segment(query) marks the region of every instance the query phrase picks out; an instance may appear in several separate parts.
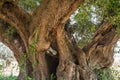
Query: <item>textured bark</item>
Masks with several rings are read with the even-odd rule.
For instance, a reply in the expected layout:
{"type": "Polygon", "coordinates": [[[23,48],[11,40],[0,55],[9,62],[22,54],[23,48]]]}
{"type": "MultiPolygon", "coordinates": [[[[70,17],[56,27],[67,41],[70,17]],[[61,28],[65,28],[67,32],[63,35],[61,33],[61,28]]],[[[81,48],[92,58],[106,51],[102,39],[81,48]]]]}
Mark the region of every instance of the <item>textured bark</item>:
{"type": "Polygon", "coordinates": [[[17,59],[20,66],[21,68],[21,61],[24,54],[25,56],[25,64],[23,64],[23,69],[26,75],[25,77],[24,74],[21,70],[18,80],[25,80],[26,76],[30,77],[36,80],[50,80],[50,75],[55,72],[57,76],[58,77],[54,79],[61,80],[97,80],[96,76],[94,72],[95,69],[104,68],[110,67],[113,61],[113,48],[116,42],[120,36],[116,34],[115,29],[116,27],[109,23],[105,23],[99,27],[94,36],[91,40],[83,49],[79,49],[75,43],[69,38],[67,34],[64,30],[64,27],[66,22],[70,16],[79,6],[83,1],[84,0],[43,0],[40,6],[34,11],[32,15],[31,15],[25,11],[25,10],[18,6],[18,4],[14,1],[16,0],[0,0],[0,18],[11,24],[16,29],[16,33],[13,33],[20,37],[12,36],[12,37],[4,35],[6,28],[2,27],[1,29],[0,27],[0,41],[7,45],[14,53],[17,59]],[[48,53],[50,47],[52,47],[57,53],[57,58],[55,58],[45,53],[48,53]],[[54,67],[56,69],[52,69],[51,64],[55,64],[54,67]],[[7,38],[8,42],[5,41],[7,38]]]}
{"type": "MultiPolygon", "coordinates": [[[[80,2],[83,2],[80,0],[76,1],[72,0],[71,2],[66,1],[62,1],[56,0],[57,1],[50,0],[52,1],[46,0],[40,5],[40,6],[37,11],[35,11],[33,15],[32,22],[30,25],[30,33],[31,35],[29,39],[29,44],[31,44],[35,35],[38,34],[39,34],[38,38],[39,37],[37,45],[37,51],[42,55],[46,53],[44,52],[48,50],[53,39],[53,37],[57,36],[56,35],[56,31],[59,26],[59,24],[65,24],[65,23],[69,17],[71,13],[72,14],[73,13],[75,9],[79,6],[80,2]],[[42,15],[39,15],[40,14],[42,15]],[[36,27],[37,26],[39,27],[36,27]],[[37,31],[38,30],[40,31],[37,31]]],[[[48,71],[47,68],[48,65],[45,62],[44,64],[45,60],[41,61],[43,60],[39,60],[39,62],[44,66],[39,66],[44,68],[41,69],[43,69],[43,73],[45,76],[49,76],[46,74],[50,74],[46,71],[48,71]]],[[[44,55],[43,57],[39,56],[42,58],[44,58],[44,55]]],[[[61,26],[64,27],[64,26],[65,25],[61,26]]]]}
{"type": "Polygon", "coordinates": [[[57,33],[57,40],[59,55],[59,65],[57,71],[57,79],[60,80],[95,80],[96,78],[96,76],[93,71],[92,72],[87,64],[86,60],[86,56],[84,52],[80,49],[77,46],[77,45],[72,42],[68,37],[65,32],[63,28],[59,27],[61,28],[58,28],[57,33]]]}
{"type": "Polygon", "coordinates": [[[93,69],[93,70],[97,68],[98,69],[103,68],[107,68],[111,66],[114,60],[113,61],[114,48],[116,43],[120,37],[120,35],[116,33],[116,27],[110,23],[108,22],[104,22],[98,29],[95,33],[94,37],[93,37],[89,43],[83,48],[83,51],[86,53],[89,66],[93,69]]]}
{"type": "Polygon", "coordinates": [[[0,18],[11,24],[11,25],[15,27],[19,35],[24,43],[26,50],[28,47],[28,42],[26,41],[28,38],[29,33],[28,32],[28,27],[29,29],[28,25],[31,19],[31,15],[26,12],[25,10],[18,6],[16,2],[14,1],[16,0],[0,0],[0,18]]]}
{"type": "Polygon", "coordinates": [[[14,55],[19,63],[21,61],[21,57],[23,57],[20,55],[24,55],[21,53],[23,53],[25,49],[24,48],[23,42],[21,40],[18,34],[16,32],[15,35],[8,36],[10,35],[5,34],[5,32],[7,29],[7,28],[9,25],[5,22],[1,20],[0,21],[1,26],[0,29],[0,42],[4,43],[4,44],[10,48],[14,53],[14,55]]]}
{"type": "MultiPolygon", "coordinates": [[[[48,67],[45,56],[46,51],[49,49],[53,37],[56,37],[57,27],[58,29],[59,24],[65,24],[65,23],[69,17],[79,6],[79,4],[83,2],[82,0],[70,0],[72,1],[66,0],[61,1],[57,0],[44,0],[41,4],[36,11],[34,11],[32,15],[29,14],[20,7],[18,5],[15,1],[16,0],[0,0],[1,1],[0,6],[0,18],[6,21],[15,27],[22,41],[23,45],[20,44],[20,46],[24,46],[25,48],[25,52],[24,50],[20,52],[17,58],[21,56],[20,60],[22,59],[22,54],[24,51],[24,55],[26,55],[27,61],[30,61],[28,65],[25,65],[24,70],[25,68],[25,73],[30,77],[34,78],[36,80],[48,80],[49,76],[49,72],[48,67]],[[29,55],[32,53],[29,49],[31,45],[33,45],[35,37],[36,38],[38,38],[38,40],[36,43],[35,54],[33,55],[29,55]],[[31,70],[33,70],[29,73],[28,74],[29,70],[26,69],[26,67],[31,70]],[[30,67],[28,66],[33,65],[30,67]]],[[[18,47],[13,47],[16,45],[12,45],[10,46],[14,46],[10,48],[13,50],[14,48],[14,53],[15,53],[19,51],[18,47]]],[[[4,39],[3,34],[1,39],[5,40],[4,39]]],[[[7,45],[8,47],[8,44],[7,45]]]]}
{"type": "MultiPolygon", "coordinates": [[[[22,56],[22,55],[26,55],[23,53],[25,53],[25,49],[24,44],[21,39],[19,35],[15,32],[13,35],[9,35],[5,34],[7,29],[9,25],[9,24],[5,22],[2,20],[0,20],[0,25],[1,23],[0,30],[0,42],[1,42],[5,45],[11,49],[14,54],[15,57],[19,65],[20,66],[21,66],[22,56]]],[[[24,80],[25,78],[23,71],[24,70],[21,71],[20,69],[20,73],[18,79],[20,80],[24,80]]],[[[27,69],[24,68],[25,73],[27,69]]]]}

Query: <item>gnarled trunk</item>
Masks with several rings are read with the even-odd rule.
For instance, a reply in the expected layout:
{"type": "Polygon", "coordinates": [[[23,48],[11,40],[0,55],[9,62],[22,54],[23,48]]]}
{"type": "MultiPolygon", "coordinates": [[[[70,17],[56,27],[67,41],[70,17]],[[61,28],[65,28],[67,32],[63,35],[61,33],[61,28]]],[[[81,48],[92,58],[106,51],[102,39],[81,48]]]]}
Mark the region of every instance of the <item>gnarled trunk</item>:
{"type": "Polygon", "coordinates": [[[119,38],[120,36],[116,34],[115,29],[116,31],[116,27],[109,23],[104,23],[99,27],[94,36],[91,40],[83,49],[79,49],[74,42],[71,41],[64,30],[64,26],[66,22],[70,16],[79,6],[79,4],[83,2],[83,0],[43,0],[43,1],[36,11],[34,11],[32,15],[28,13],[11,0],[2,0],[0,6],[0,18],[6,21],[12,25],[13,25],[16,30],[15,34],[20,37],[13,36],[12,34],[12,37],[4,35],[5,30],[3,26],[0,30],[0,41],[4,43],[14,52],[15,56],[17,59],[20,66],[21,68],[22,66],[19,76],[18,80],[25,80],[27,76],[36,80],[48,80],[52,79],[51,76],[54,72],[57,77],[53,79],[62,80],[98,80],[94,71],[95,69],[106,68],[110,67],[113,61],[113,49],[116,42],[119,38]],[[54,55],[50,56],[52,54],[47,54],[50,47],[51,47],[56,50],[57,54],[58,55],[54,55]],[[25,60],[23,64],[21,64],[23,59],[24,60],[25,60]],[[54,67],[52,69],[51,63],[54,67]],[[8,42],[5,41],[7,38],[8,42]],[[53,57],[57,56],[57,58],[53,57]]]}
{"type": "Polygon", "coordinates": [[[120,36],[120,35],[116,33],[116,27],[110,23],[108,22],[104,22],[98,29],[95,33],[93,38],[91,40],[83,49],[83,50],[86,54],[87,55],[87,59],[89,66],[93,69],[97,68],[98,69],[103,68],[107,68],[111,66],[113,62],[113,58],[114,50],[115,45],[118,40],[120,36]]]}
{"type": "Polygon", "coordinates": [[[82,50],[76,47],[75,44],[70,41],[70,39],[66,40],[65,34],[64,30],[59,28],[58,30],[57,37],[57,41],[59,52],[59,64],[57,72],[57,76],[58,80],[63,80],[61,79],[68,80],[66,79],[73,80],[95,80],[97,79],[97,75],[95,71],[97,69],[104,69],[108,68],[112,65],[113,61],[114,47],[120,36],[120,35],[116,33],[116,27],[110,23],[108,22],[104,22],[98,29],[95,33],[94,37],[91,40],[82,50]],[[79,63],[76,63],[77,62],[79,63]]]}
{"type": "Polygon", "coordinates": [[[92,72],[87,64],[86,59],[86,54],[80,49],[69,39],[64,30],[63,28],[62,30],[61,26],[59,29],[58,27],[57,34],[57,40],[59,55],[59,65],[57,71],[57,79],[60,80],[96,80],[97,77],[96,76],[93,71],[92,72]]]}

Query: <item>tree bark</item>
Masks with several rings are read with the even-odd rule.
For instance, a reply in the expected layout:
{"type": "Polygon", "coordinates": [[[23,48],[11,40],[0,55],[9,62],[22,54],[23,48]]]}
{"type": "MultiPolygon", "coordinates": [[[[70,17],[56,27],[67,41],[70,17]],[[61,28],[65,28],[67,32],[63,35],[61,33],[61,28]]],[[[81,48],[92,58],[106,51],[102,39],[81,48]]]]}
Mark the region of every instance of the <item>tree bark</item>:
{"type": "Polygon", "coordinates": [[[14,26],[17,31],[17,32],[21,38],[24,44],[27,51],[29,50],[27,50],[28,48],[28,42],[25,40],[27,40],[29,35],[28,30],[29,27],[28,26],[31,19],[31,15],[26,12],[25,10],[18,6],[18,3],[17,5],[16,0],[1,0],[0,3],[1,1],[0,6],[0,18],[5,21],[9,23],[13,26],[14,26]]]}
{"type": "Polygon", "coordinates": [[[113,62],[114,48],[116,43],[120,37],[119,34],[116,33],[116,26],[115,26],[108,22],[104,22],[98,29],[95,33],[93,38],[91,40],[83,49],[84,52],[86,53],[89,66],[93,69],[98,68],[96,69],[103,68],[107,68],[111,66],[113,62]]]}
{"type": "Polygon", "coordinates": [[[25,55],[25,60],[24,64],[23,69],[26,75],[24,77],[24,74],[21,70],[18,80],[22,80],[26,79],[27,76],[36,80],[49,80],[52,72],[56,72],[57,78],[55,79],[60,80],[97,80],[97,78],[94,72],[95,69],[104,68],[110,67],[113,61],[113,48],[116,42],[119,38],[120,36],[116,34],[116,27],[108,22],[103,24],[99,28],[96,32],[94,36],[91,40],[83,49],[79,49],[76,45],[76,44],[71,41],[64,30],[64,27],[66,22],[69,18],[72,13],[76,10],[83,1],[84,0],[43,0],[40,6],[34,11],[32,15],[31,15],[24,10],[15,3],[14,0],[0,0],[1,1],[0,8],[0,18],[6,21],[12,25],[13,25],[17,32],[13,34],[17,33],[19,37],[16,38],[15,36],[11,37],[3,35],[5,31],[3,26],[0,30],[0,41],[6,44],[14,53],[16,58],[17,58],[19,65],[23,65],[21,63],[23,59],[21,58],[25,55]],[[55,64],[47,60],[46,54],[50,47],[55,48],[55,49],[58,55],[58,59],[56,59],[53,61],[58,60],[54,70],[51,70],[50,66],[50,62],[51,64],[55,64]],[[6,38],[8,41],[7,43],[5,40],[6,38]],[[14,42],[15,39],[18,42],[14,42]],[[20,50],[20,46],[22,47],[20,50]],[[59,60],[59,65],[58,63],[59,60]]]}
{"type": "Polygon", "coordinates": [[[93,71],[92,72],[87,64],[86,60],[86,56],[84,52],[80,49],[78,48],[76,44],[71,41],[66,34],[63,28],[59,27],[57,31],[57,40],[59,55],[59,65],[57,71],[57,79],[60,80],[95,80],[96,78],[96,76],[93,71]]]}

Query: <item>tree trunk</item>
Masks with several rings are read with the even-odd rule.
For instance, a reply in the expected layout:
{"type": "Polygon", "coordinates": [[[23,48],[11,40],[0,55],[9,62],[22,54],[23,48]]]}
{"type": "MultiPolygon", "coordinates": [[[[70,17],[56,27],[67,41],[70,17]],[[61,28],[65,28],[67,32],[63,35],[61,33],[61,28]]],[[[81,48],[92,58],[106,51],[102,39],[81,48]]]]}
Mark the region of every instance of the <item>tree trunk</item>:
{"type": "Polygon", "coordinates": [[[35,80],[48,80],[49,78],[49,74],[46,60],[45,55],[45,53],[40,53],[35,57],[37,57],[36,60],[38,61],[33,68],[34,69],[34,73],[33,73],[35,80]]]}
{"type": "Polygon", "coordinates": [[[93,71],[92,72],[87,64],[86,60],[86,56],[84,52],[80,49],[73,43],[72,44],[72,40],[71,42],[69,38],[68,40],[68,36],[64,33],[66,32],[60,27],[59,29],[58,27],[57,34],[57,40],[59,55],[59,65],[57,71],[57,80],[96,80],[96,76],[93,71]]]}
{"type": "Polygon", "coordinates": [[[17,59],[20,67],[22,67],[19,75],[18,80],[24,80],[29,77],[34,79],[37,80],[52,80],[51,76],[53,72],[57,74],[54,75],[58,77],[53,79],[62,80],[98,80],[94,71],[95,69],[106,68],[110,67],[113,61],[113,49],[116,42],[119,38],[120,36],[116,34],[116,27],[109,23],[105,23],[99,27],[94,36],[91,40],[83,49],[79,49],[76,45],[76,44],[71,41],[64,30],[64,26],[66,22],[69,18],[72,13],[80,6],[78,5],[84,1],[82,0],[43,0],[43,1],[36,11],[34,11],[32,15],[31,15],[24,10],[11,0],[2,0],[0,4],[0,18],[6,21],[12,25],[13,25],[16,30],[15,34],[20,37],[15,38],[17,37],[13,35],[11,36],[13,37],[7,36],[5,36],[4,33],[5,31],[3,26],[0,30],[0,41],[4,43],[14,52],[15,56],[17,59]],[[46,56],[46,54],[51,46],[53,48],[56,50],[58,56],[54,60],[54,57],[50,56],[46,56]],[[51,64],[52,64],[55,69],[52,69],[51,64]],[[7,38],[8,42],[5,42],[7,38]]]}

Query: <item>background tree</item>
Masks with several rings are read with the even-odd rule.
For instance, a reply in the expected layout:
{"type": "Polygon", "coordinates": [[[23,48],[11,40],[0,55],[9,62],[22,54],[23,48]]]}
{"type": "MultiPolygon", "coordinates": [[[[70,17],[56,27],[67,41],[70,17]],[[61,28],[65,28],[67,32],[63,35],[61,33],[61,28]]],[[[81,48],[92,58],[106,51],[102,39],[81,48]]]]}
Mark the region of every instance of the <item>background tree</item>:
{"type": "Polygon", "coordinates": [[[103,1],[103,0],[96,1],[92,0],[83,2],[83,0],[43,0],[38,3],[39,0],[19,0],[21,1],[13,0],[0,0],[0,16],[1,20],[0,31],[0,41],[6,45],[13,51],[21,69],[18,79],[20,80],[24,80],[27,76],[36,80],[50,80],[50,75],[54,73],[57,77],[54,79],[61,80],[97,80],[96,69],[104,69],[108,68],[112,65],[113,61],[113,49],[116,43],[120,36],[117,32],[119,27],[119,23],[118,22],[120,17],[119,13],[119,0],[114,1],[110,0],[103,1]],[[75,24],[70,24],[69,18],[77,9],[77,11],[73,17],[75,21],[75,24]],[[80,7],[78,6],[83,3],[80,7]],[[88,43],[88,38],[90,40],[88,43]]]}

